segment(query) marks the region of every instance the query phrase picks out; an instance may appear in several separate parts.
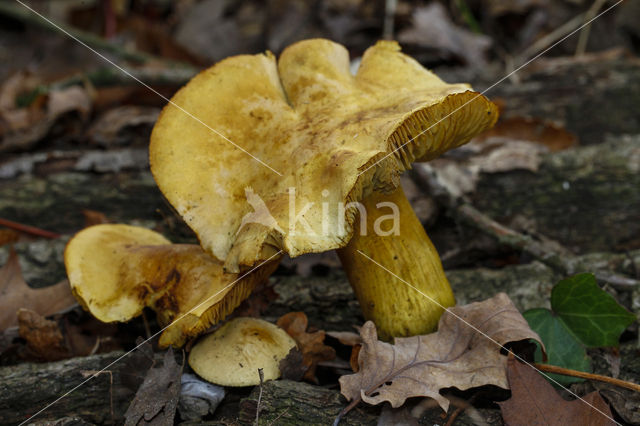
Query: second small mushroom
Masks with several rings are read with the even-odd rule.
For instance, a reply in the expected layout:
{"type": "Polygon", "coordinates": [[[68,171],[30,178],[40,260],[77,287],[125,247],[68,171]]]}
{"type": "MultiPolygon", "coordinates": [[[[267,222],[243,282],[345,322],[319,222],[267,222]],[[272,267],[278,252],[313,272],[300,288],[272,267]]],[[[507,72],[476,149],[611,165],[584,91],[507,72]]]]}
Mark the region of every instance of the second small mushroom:
{"type": "Polygon", "coordinates": [[[72,291],[79,303],[102,322],[125,322],[141,314],[144,308],[149,307],[156,312],[160,324],[166,327],[159,339],[160,346],[182,346],[187,339],[197,336],[210,326],[223,319],[244,300],[259,283],[267,279],[280,262],[274,260],[245,275],[225,273],[221,262],[212,257],[196,245],[182,244],[173,244],[160,234],[144,228],[120,224],[103,224],[86,228],[75,235],[69,242],[65,250],[64,259],[72,291]]]}
{"type": "Polygon", "coordinates": [[[296,342],[283,330],[277,326],[264,320],[253,318],[235,318],[226,323],[213,333],[202,338],[192,349],[189,355],[189,364],[196,373],[203,378],[213,383],[224,386],[251,386],[260,384],[260,377],[258,370],[262,370],[264,380],[273,380],[280,377],[279,363],[289,354],[290,350],[296,347],[296,342]]]}
{"type": "Polygon", "coordinates": [[[337,249],[366,319],[373,319],[382,338],[422,334],[433,331],[444,308],[456,303],[437,253],[399,186],[399,175],[415,161],[427,161],[463,144],[495,123],[498,114],[495,105],[465,84],[447,84],[402,52],[395,42],[381,41],[366,51],[355,76],[349,72],[349,54],[342,45],[321,39],[301,41],[285,49],[277,62],[271,53],[230,57],[201,73],[177,93],[163,111],[153,131],[150,148],[151,170],[161,191],[198,236],[204,249],[223,261],[226,269],[232,273],[256,264],[281,250],[294,257],[307,253],[337,249]],[[183,112],[194,111],[198,121],[183,112]],[[398,281],[383,266],[405,282],[398,281]]]}

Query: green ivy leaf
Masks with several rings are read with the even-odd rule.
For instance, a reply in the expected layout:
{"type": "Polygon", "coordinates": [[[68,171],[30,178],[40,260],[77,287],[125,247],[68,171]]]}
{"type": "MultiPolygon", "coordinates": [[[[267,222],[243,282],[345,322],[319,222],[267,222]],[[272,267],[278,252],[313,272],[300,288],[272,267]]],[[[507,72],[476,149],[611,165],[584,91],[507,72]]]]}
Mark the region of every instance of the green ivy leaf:
{"type": "Polygon", "coordinates": [[[582,273],[561,281],[553,287],[551,298],[552,310],[580,342],[589,347],[598,347],[617,346],[621,334],[629,325],[635,321],[636,317],[617,303],[614,298],[599,287],[594,276],[589,273],[582,273]]]}
{"type": "MultiPolygon", "coordinates": [[[[541,308],[527,310],[523,315],[529,325],[540,337],[545,345],[548,356],[548,364],[580,371],[591,372],[591,363],[584,347],[568,329],[564,323],[548,309],[541,308]]],[[[549,374],[550,377],[562,385],[568,385],[575,382],[581,382],[583,379],[553,374],[549,374]]],[[[539,346],[535,355],[535,362],[542,362],[542,354],[539,346]]]]}

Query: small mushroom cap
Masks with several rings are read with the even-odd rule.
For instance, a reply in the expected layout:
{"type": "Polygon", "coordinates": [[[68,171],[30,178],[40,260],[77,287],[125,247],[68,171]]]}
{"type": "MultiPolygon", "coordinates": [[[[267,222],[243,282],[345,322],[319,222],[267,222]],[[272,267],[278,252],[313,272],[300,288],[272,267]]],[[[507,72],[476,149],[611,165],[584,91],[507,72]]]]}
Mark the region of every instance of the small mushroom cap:
{"type": "Polygon", "coordinates": [[[249,274],[242,275],[225,273],[221,262],[207,254],[197,245],[172,244],[160,234],[144,228],[119,224],[104,224],[90,227],[81,231],[72,238],[65,249],[65,264],[73,294],[82,306],[103,322],[127,321],[140,314],[145,307],[149,307],[157,313],[160,325],[167,326],[160,338],[160,346],[181,346],[190,337],[196,336],[213,324],[223,319],[248,297],[257,284],[268,278],[277,266],[278,261],[268,263],[249,274]]]}
{"type": "Polygon", "coordinates": [[[130,252],[132,247],[171,245],[170,241],[158,233],[144,228],[118,224],[104,224],[86,228],[78,233],[70,240],[65,249],[64,260],[72,292],[83,307],[91,312],[95,317],[104,322],[126,321],[140,314],[146,305],[145,299],[149,292],[142,288],[142,281],[130,271],[132,258],[130,252]]]}
{"type": "Polygon", "coordinates": [[[210,335],[204,337],[192,348],[188,361],[193,370],[201,377],[212,383],[225,386],[252,386],[260,384],[258,369],[263,369],[264,380],[272,380],[280,377],[279,364],[296,345],[295,341],[283,330],[275,325],[263,320],[252,318],[236,318],[227,323],[210,335]]]}
{"type": "Polygon", "coordinates": [[[252,265],[281,249],[293,256],[343,247],[350,239],[356,214],[355,208],[344,209],[344,205],[365,198],[375,190],[388,193],[399,185],[399,175],[414,161],[426,161],[462,144],[494,124],[498,114],[495,105],[465,84],[448,84],[403,53],[395,42],[381,41],[366,51],[355,77],[349,72],[349,54],[342,45],[323,39],[301,41],[285,49],[277,63],[272,53],[231,57],[200,73],[178,92],[164,109],[152,133],[150,149],[151,170],[161,191],[198,236],[203,248],[225,262],[227,270],[238,271],[241,265],[252,265]],[[320,206],[327,204],[327,215],[320,206]]]}

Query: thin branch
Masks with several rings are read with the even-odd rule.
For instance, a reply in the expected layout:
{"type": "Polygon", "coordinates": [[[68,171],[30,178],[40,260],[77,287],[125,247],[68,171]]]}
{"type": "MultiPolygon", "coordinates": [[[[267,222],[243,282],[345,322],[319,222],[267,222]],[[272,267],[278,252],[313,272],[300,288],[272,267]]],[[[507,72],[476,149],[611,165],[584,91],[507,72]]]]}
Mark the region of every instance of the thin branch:
{"type": "Polygon", "coordinates": [[[61,234],[56,233],[31,226],[12,221],[6,219],[0,218],[0,226],[2,226],[35,236],[53,239],[60,238],[61,234]]]}
{"type": "MultiPolygon", "coordinates": [[[[421,169],[417,168],[410,172],[418,186],[437,196],[439,201],[446,205],[456,219],[479,231],[492,237],[501,244],[526,253],[562,274],[571,275],[584,270],[594,269],[582,261],[570,251],[557,242],[540,235],[534,236],[520,233],[497,222],[475,208],[462,197],[456,198],[434,179],[421,169]]],[[[608,283],[614,287],[625,289],[640,288],[640,281],[611,271],[597,269],[592,271],[598,280],[608,283]]]]}
{"type": "MultiPolygon", "coordinates": [[[[583,55],[586,51],[588,41],[591,29],[591,25],[587,25],[581,30],[578,41],[575,53],[575,56],[579,56],[583,55]]],[[[586,13],[584,17],[584,23],[594,18],[599,11],[600,11],[607,1],[608,0],[595,0],[592,5],[586,13]]]]}
{"type": "Polygon", "coordinates": [[[394,25],[395,17],[397,6],[397,0],[385,0],[385,11],[383,27],[383,39],[389,40],[393,39],[394,33],[394,25]]]}
{"type": "Polygon", "coordinates": [[[625,388],[633,391],[640,392],[640,385],[635,383],[613,378],[607,376],[568,369],[565,368],[547,364],[534,363],[533,366],[537,369],[541,371],[573,377],[582,378],[590,380],[594,380],[625,388]]]}
{"type": "MultiPolygon", "coordinates": [[[[518,55],[519,61],[523,63],[531,57],[552,45],[573,31],[588,20],[584,18],[587,16],[583,13],[576,16],[564,24],[537,40],[518,55]]],[[[588,26],[584,28],[590,27],[588,26]]]]}
{"type": "Polygon", "coordinates": [[[255,426],[259,426],[259,418],[261,407],[261,402],[263,391],[264,376],[262,368],[258,368],[259,382],[259,393],[257,402],[256,411],[255,426]]]}

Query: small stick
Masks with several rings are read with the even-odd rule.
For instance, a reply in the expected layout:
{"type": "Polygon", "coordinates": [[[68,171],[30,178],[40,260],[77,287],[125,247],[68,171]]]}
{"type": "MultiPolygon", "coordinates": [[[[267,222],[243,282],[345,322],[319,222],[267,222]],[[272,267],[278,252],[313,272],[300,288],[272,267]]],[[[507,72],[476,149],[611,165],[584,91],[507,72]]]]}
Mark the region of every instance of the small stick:
{"type": "MultiPolygon", "coordinates": [[[[580,33],[575,53],[575,56],[579,56],[583,55],[586,51],[588,41],[591,29],[591,25],[585,25],[580,32],[580,33]]],[[[607,0],[595,0],[592,5],[586,13],[584,17],[584,24],[592,19],[593,19],[600,10],[605,4],[607,0]]]]}
{"type": "Polygon", "coordinates": [[[540,371],[568,376],[575,377],[604,382],[635,391],[640,393],[640,385],[630,382],[601,375],[573,370],[547,364],[534,363],[533,366],[540,371]]]}
{"type": "Polygon", "coordinates": [[[151,337],[151,333],[149,324],[144,311],[143,309],[142,313],[142,317],[146,335],[147,339],[150,339],[151,337]]]}
{"type": "Polygon", "coordinates": [[[519,61],[523,63],[531,57],[552,45],[566,35],[573,31],[586,21],[585,14],[579,14],[564,24],[560,26],[546,35],[540,38],[518,55],[519,61]]]}
{"type": "Polygon", "coordinates": [[[385,10],[383,28],[383,39],[389,40],[393,40],[394,28],[394,23],[397,6],[397,0],[385,0],[385,10]]]}
{"type": "Polygon", "coordinates": [[[430,177],[429,173],[420,168],[415,168],[410,174],[417,185],[430,193],[452,211],[454,217],[458,220],[497,240],[499,244],[524,252],[553,269],[564,274],[571,275],[581,270],[591,270],[598,280],[606,282],[615,287],[623,289],[631,289],[640,287],[640,280],[632,278],[612,272],[591,267],[591,265],[580,262],[574,254],[559,243],[543,236],[539,235],[535,237],[518,232],[497,222],[471,205],[464,197],[456,197],[434,179],[430,177]]]}
{"type": "Polygon", "coordinates": [[[259,418],[261,401],[263,390],[263,384],[264,378],[263,369],[259,367],[258,371],[260,383],[259,386],[259,393],[256,410],[255,426],[259,426],[259,418]]]}
{"type": "MultiPolygon", "coordinates": [[[[468,401],[462,400],[457,400],[456,402],[458,406],[454,412],[451,415],[445,426],[452,426],[454,423],[457,417],[467,409],[473,406],[472,404],[478,394],[476,393],[470,397],[468,401]]],[[[450,397],[447,398],[453,403],[455,401],[450,397]]]]}
{"type": "Polygon", "coordinates": [[[60,234],[48,231],[35,227],[27,225],[1,218],[0,219],[0,226],[2,226],[32,235],[46,238],[53,239],[59,238],[62,235],[60,234]]]}

